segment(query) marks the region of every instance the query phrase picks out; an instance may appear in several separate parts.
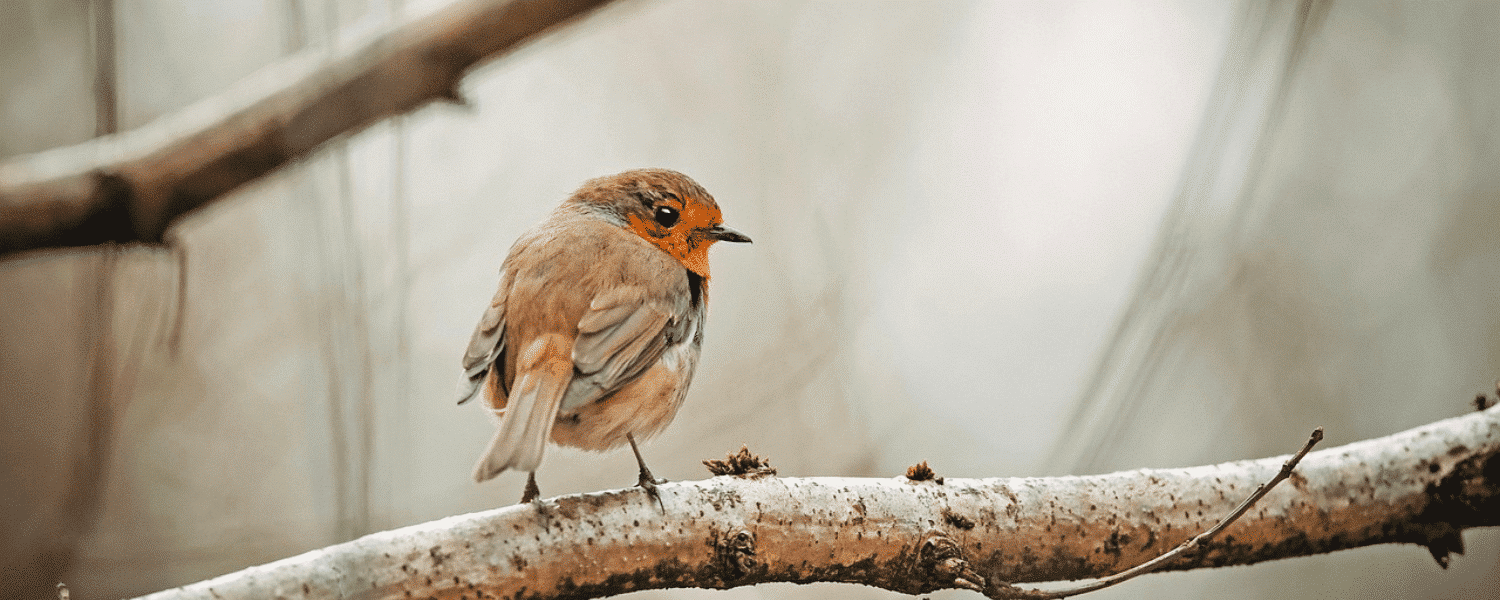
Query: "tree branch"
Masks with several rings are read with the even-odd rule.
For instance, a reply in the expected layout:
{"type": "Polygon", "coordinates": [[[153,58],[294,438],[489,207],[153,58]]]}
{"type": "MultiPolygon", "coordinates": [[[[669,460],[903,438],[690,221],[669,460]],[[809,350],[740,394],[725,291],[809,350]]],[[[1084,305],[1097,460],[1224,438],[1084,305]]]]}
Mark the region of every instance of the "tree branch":
{"type": "MultiPolygon", "coordinates": [[[[660,485],[661,507],[638,488],[582,494],[455,517],[386,532],[150,596],[152,600],[351,596],[364,598],[489,597],[590,598],[646,589],[681,587],[726,588],[770,582],[848,582],[913,594],[966,585],[970,573],[985,581],[981,591],[995,598],[1015,595],[1010,583],[1103,577],[1145,562],[1208,528],[1258,485],[1277,473],[1287,456],[1198,467],[1134,471],[1086,477],[986,479],[924,479],[794,478],[721,476],[703,481],[660,485]]],[[[1449,552],[1462,553],[1460,530],[1500,523],[1500,407],[1384,437],[1308,454],[1286,485],[1276,488],[1239,521],[1163,568],[1184,569],[1237,565],[1383,543],[1413,543],[1426,546],[1445,566],[1449,552]]]]}
{"type": "Polygon", "coordinates": [[[1015,589],[1015,597],[1030,600],[1049,600],[1070,597],[1114,586],[1139,576],[1153,572],[1176,560],[1183,555],[1200,547],[1235,522],[1278,484],[1293,474],[1297,465],[1315,445],[1324,438],[1323,428],[1319,427],[1313,431],[1305,445],[1282,465],[1278,473],[1269,481],[1260,485],[1255,492],[1243,501],[1229,514],[1211,528],[1191,538],[1169,551],[1146,562],[1087,584],[1065,589],[1048,591],[1015,589]]]}
{"type": "Polygon", "coordinates": [[[326,48],[300,53],[263,70],[225,92],[134,131],[0,162],[0,254],[43,247],[89,245],[110,241],[158,243],[172,220],[313,150],[334,137],[358,131],[383,118],[409,111],[436,99],[459,101],[458,84],[463,75],[477,63],[500,56],[551,28],[591,10],[609,0],[489,0],[457,3],[425,18],[410,22],[356,49],[329,58],[326,48]]]}

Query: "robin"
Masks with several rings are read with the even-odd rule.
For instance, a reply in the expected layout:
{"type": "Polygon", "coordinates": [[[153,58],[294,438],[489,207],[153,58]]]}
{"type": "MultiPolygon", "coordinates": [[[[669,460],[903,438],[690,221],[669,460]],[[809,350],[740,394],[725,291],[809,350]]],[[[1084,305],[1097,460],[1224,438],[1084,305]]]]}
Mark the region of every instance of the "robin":
{"type": "Polygon", "coordinates": [[[476,328],[463,360],[466,379],[460,386],[461,404],[482,393],[498,420],[496,433],[472,474],[481,483],[511,468],[530,472],[522,500],[525,504],[540,495],[534,478],[548,439],[560,444],[600,452],[629,443],[639,464],[639,485],[654,495],[656,483],[640,454],[636,439],[651,437],[670,423],[684,400],[701,350],[709,278],[708,249],[715,241],[752,242],[748,236],[723,225],[720,208],[706,190],[684,174],[664,169],[643,169],[592,179],[515,242],[503,264],[499,288],[476,328]]]}

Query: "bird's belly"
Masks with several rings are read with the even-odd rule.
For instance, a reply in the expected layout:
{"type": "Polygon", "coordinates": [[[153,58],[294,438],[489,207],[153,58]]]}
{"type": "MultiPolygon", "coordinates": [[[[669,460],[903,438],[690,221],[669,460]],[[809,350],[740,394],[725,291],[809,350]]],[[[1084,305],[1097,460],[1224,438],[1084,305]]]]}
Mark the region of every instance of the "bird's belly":
{"type": "Polygon", "coordinates": [[[665,349],[660,359],[651,368],[610,396],[581,406],[574,411],[559,415],[551,433],[551,438],[556,444],[594,451],[603,451],[627,444],[626,434],[632,434],[640,440],[657,434],[673,420],[685,397],[696,365],[699,352],[699,346],[689,341],[665,349]]]}

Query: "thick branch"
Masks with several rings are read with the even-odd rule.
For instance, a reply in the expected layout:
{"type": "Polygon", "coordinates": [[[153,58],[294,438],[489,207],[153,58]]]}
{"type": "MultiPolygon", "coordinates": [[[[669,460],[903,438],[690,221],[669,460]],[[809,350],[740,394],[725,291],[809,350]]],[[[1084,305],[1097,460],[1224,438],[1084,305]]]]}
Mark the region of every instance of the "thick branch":
{"type": "MultiPolygon", "coordinates": [[[[1135,471],[1088,477],[932,480],[831,478],[717,477],[703,481],[660,485],[661,506],[638,488],[577,495],[461,516],[382,533],[152,596],[155,600],[283,597],[440,598],[475,597],[588,598],[644,589],[680,587],[726,588],[768,582],[849,582],[912,594],[966,585],[965,574],[983,577],[985,593],[1000,598],[1012,592],[1007,583],[1102,577],[1148,560],[1206,529],[1281,467],[1286,456],[1200,467],[1135,471]]],[[[1500,524],[1500,407],[1393,435],[1308,454],[1286,485],[1278,486],[1237,523],[1166,568],[1185,569],[1243,564],[1383,543],[1420,543],[1445,562],[1448,552],[1461,552],[1460,530],[1500,524]]]]}
{"type": "Polygon", "coordinates": [[[159,242],[172,220],[307,153],[336,136],[355,132],[383,118],[409,111],[436,99],[458,100],[457,86],[464,73],[478,63],[503,54],[544,31],[599,6],[609,0],[490,0],[458,3],[428,17],[413,21],[359,48],[328,58],[327,50],[310,50],[263,70],[228,91],[137,130],[72,146],[17,158],[0,164],[0,254],[41,247],[96,244],[109,240],[159,242]]]}

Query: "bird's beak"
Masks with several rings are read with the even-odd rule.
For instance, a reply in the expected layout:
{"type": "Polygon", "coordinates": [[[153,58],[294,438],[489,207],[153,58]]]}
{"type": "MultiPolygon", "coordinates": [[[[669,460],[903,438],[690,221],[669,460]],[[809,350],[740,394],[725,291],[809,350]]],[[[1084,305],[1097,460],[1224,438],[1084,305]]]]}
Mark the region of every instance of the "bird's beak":
{"type": "Polygon", "coordinates": [[[722,225],[707,230],[710,238],[720,241],[748,243],[753,242],[750,238],[744,234],[732,228],[722,225]]]}

